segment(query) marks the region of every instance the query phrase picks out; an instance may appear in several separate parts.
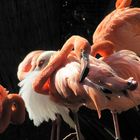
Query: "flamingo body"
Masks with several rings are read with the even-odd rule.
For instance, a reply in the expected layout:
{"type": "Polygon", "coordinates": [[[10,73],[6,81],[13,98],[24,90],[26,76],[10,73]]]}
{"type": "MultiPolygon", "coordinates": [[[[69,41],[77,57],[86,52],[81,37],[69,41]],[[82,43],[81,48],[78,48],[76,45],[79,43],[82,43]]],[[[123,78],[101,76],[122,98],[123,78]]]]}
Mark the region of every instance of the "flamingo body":
{"type": "MultiPolygon", "coordinates": [[[[44,94],[57,104],[66,107],[71,108],[71,110],[77,111],[81,105],[85,105],[90,108],[97,110],[100,118],[101,116],[100,111],[104,109],[111,109],[111,102],[113,101],[108,99],[113,97],[117,100],[119,95],[124,95],[121,91],[134,90],[137,86],[137,82],[130,77],[124,79],[118,75],[116,71],[115,71],[107,64],[101,60],[97,59],[93,57],[89,54],[90,50],[89,44],[87,40],[79,36],[72,36],[65,43],[60,51],[56,52],[48,59],[48,52],[44,52],[39,56],[39,60],[37,60],[38,64],[34,71],[38,73],[33,76],[29,77],[29,81],[31,86],[36,93],[44,94]],[[82,61],[82,58],[79,58],[79,53],[84,50],[88,53],[87,58],[88,62],[88,66],[89,70],[86,77],[81,83],[80,79],[81,73],[81,68],[86,61],[82,61]],[[106,95],[102,89],[108,89],[112,92],[110,95],[106,95]],[[40,68],[40,63],[43,60],[41,67],[40,68]],[[76,55],[78,50],[78,56],[76,55]],[[39,69],[39,72],[35,71],[39,69]]],[[[26,94],[26,89],[22,87],[26,86],[27,81],[20,85],[24,90],[21,91],[23,97],[22,91],[26,94]]],[[[116,107],[116,110],[119,110],[119,108],[116,107]]],[[[127,108],[123,109],[127,111],[127,108]]]]}
{"type": "MultiPolygon", "coordinates": [[[[35,126],[39,126],[43,121],[49,121],[49,119],[53,121],[56,119],[56,114],[60,114],[65,122],[69,124],[73,129],[74,127],[74,123],[70,117],[69,114],[69,110],[65,107],[55,103],[55,102],[52,101],[49,95],[47,96],[39,94],[34,90],[32,84],[34,80],[40,73],[40,69],[35,69],[32,71],[28,72],[26,76],[24,78],[19,84],[20,88],[21,86],[20,93],[21,96],[25,102],[25,105],[27,110],[29,114],[29,118],[32,120],[33,120],[35,126]]],[[[51,51],[45,52],[45,51],[39,55],[38,58],[39,59],[44,57],[44,54],[50,55],[50,54],[54,52],[55,51],[51,51]]],[[[49,57],[48,57],[44,59],[46,59],[46,63],[47,61],[48,63],[49,57]]],[[[47,93],[48,95],[47,91],[46,89],[46,95],[47,93]]],[[[38,61],[35,62],[38,63],[38,61]]]]}
{"type": "Polygon", "coordinates": [[[38,71],[34,71],[29,74],[23,81],[19,83],[20,88],[21,86],[20,94],[24,100],[25,102],[26,107],[29,114],[29,118],[32,120],[33,120],[35,126],[39,126],[43,121],[47,121],[48,122],[50,118],[53,122],[56,118],[56,114],[61,114],[61,115],[65,122],[67,122],[73,129],[74,127],[74,123],[70,117],[68,117],[69,115],[69,110],[66,108],[57,104],[50,99],[50,96],[43,95],[39,94],[33,90],[32,86],[32,82],[34,78],[37,74],[38,76],[38,71]]]}
{"type": "MultiPolygon", "coordinates": [[[[56,71],[52,76],[50,82],[51,88],[51,96],[54,101],[58,103],[68,107],[72,110],[78,110],[80,106],[84,105],[91,109],[93,109],[97,110],[99,117],[101,117],[100,111],[106,109],[115,110],[119,112],[127,110],[133,106],[135,106],[134,102],[123,94],[122,92],[126,87],[127,89],[127,84],[122,82],[122,79],[117,76],[117,72],[115,71],[108,65],[101,60],[99,60],[91,56],[89,58],[89,73],[85,79],[82,83],[79,83],[80,62],[74,57],[73,60],[68,61],[64,66],[56,71]],[[101,87],[105,87],[112,90],[112,94],[108,95],[108,99],[101,89],[101,87]],[[107,79],[109,79],[106,81],[102,81],[102,80],[107,79]],[[101,80],[101,84],[97,81],[101,80]],[[129,103],[129,105],[127,104],[124,103],[129,103]],[[122,105],[123,102],[123,107],[122,105]]],[[[130,74],[129,76],[125,77],[125,79],[130,78],[130,74]]]]}
{"type": "Polygon", "coordinates": [[[131,50],[140,55],[140,41],[139,43],[140,37],[140,27],[139,29],[140,23],[140,8],[130,8],[129,5],[131,4],[131,0],[117,0],[116,5],[116,9],[105,17],[98,26],[95,31],[93,35],[93,41],[94,45],[93,49],[95,49],[96,47],[96,51],[98,50],[97,48],[102,48],[105,46],[99,43],[104,42],[111,42],[105,47],[109,47],[111,48],[113,43],[113,46],[116,51],[118,51],[124,49],[131,50]],[[128,4],[124,4],[125,1],[128,4]]]}
{"type": "Polygon", "coordinates": [[[19,124],[23,123],[25,119],[25,108],[24,103],[21,97],[17,94],[10,94],[9,91],[7,91],[4,87],[0,85],[0,133],[4,132],[10,123],[19,124]]]}
{"type": "MultiPolygon", "coordinates": [[[[19,84],[21,88],[20,93],[25,100],[25,104],[29,113],[30,118],[34,120],[35,125],[38,125],[44,120],[48,121],[48,119],[54,120],[57,113],[61,115],[64,120],[65,118],[62,116],[67,116],[65,120],[69,125],[68,119],[70,121],[67,109],[70,108],[73,112],[77,112],[80,106],[84,105],[91,109],[97,110],[100,119],[101,116],[101,110],[108,109],[119,112],[126,110],[140,103],[139,102],[135,103],[135,99],[126,97],[126,92],[129,96],[133,94],[133,92],[128,93],[130,91],[134,91],[137,87],[137,81],[131,77],[131,73],[127,78],[119,76],[119,73],[117,73],[117,69],[115,69],[108,63],[103,59],[97,59],[89,54],[90,50],[89,44],[87,40],[79,36],[73,36],[67,40],[60,51],[53,53],[53,56],[48,55],[48,51],[44,52],[38,57],[37,62],[35,69],[26,76],[19,84]],[[131,105],[125,105],[121,108],[121,104],[124,101],[125,102],[131,103],[131,105]],[[80,80],[81,73],[86,72],[86,76],[80,80]],[[62,112],[59,111],[59,107],[61,107],[62,112]],[[50,106],[53,109],[49,111],[50,106]],[[43,94],[41,96],[35,94],[43,94]],[[82,54],[82,57],[79,55],[82,54]],[[116,104],[119,102],[120,104],[116,104]],[[46,109],[46,113],[44,112],[46,109]]],[[[108,57],[112,59],[112,56],[108,57]]]]}
{"type": "Polygon", "coordinates": [[[122,97],[117,99],[115,102],[112,97],[113,102],[112,107],[118,106],[119,107],[116,107],[120,109],[120,111],[125,111],[123,110],[129,109],[135,106],[140,104],[140,71],[140,58],[134,52],[127,50],[122,50],[113,54],[109,57],[104,59],[104,61],[112,67],[119,76],[123,78],[127,78],[131,76],[138,82],[138,86],[137,86],[136,90],[132,91],[130,90],[128,93],[129,98],[125,96],[124,95],[122,99],[122,97]]]}

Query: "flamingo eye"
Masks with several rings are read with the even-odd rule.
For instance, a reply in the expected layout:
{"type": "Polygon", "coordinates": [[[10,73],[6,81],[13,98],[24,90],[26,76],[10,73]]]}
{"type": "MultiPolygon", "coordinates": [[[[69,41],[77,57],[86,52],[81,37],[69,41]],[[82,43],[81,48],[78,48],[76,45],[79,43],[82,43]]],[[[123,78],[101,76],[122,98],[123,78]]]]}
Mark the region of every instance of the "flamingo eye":
{"type": "Polygon", "coordinates": [[[98,52],[95,57],[98,59],[101,57],[102,57],[98,52]]]}
{"type": "Polygon", "coordinates": [[[40,60],[38,66],[38,67],[42,67],[43,63],[44,65],[45,60],[40,60]]]}
{"type": "Polygon", "coordinates": [[[15,101],[12,105],[12,109],[11,107],[12,111],[15,111],[17,107],[15,101]]]}

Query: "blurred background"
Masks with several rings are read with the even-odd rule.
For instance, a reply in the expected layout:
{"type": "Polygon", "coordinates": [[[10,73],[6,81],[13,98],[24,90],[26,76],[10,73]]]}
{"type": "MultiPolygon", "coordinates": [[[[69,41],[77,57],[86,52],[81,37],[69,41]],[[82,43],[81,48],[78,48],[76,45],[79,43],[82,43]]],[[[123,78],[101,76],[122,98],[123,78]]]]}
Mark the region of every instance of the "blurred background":
{"type": "MultiPolygon", "coordinates": [[[[0,0],[0,66],[0,83],[5,87],[11,92],[17,92],[18,94],[19,88],[17,85],[19,81],[18,80],[16,74],[18,65],[23,59],[30,51],[39,49],[48,50],[56,50],[60,49],[66,40],[72,35],[79,35],[86,38],[92,44],[92,35],[97,26],[104,17],[115,8],[115,0],[0,0]]],[[[86,139],[87,140],[114,140],[110,133],[114,133],[112,118],[110,112],[106,110],[102,112],[102,117],[99,121],[96,111],[92,111],[83,107],[79,110],[79,118],[80,122],[81,130],[86,139]]],[[[25,122],[21,125],[15,126],[11,124],[6,131],[2,134],[0,134],[0,140],[49,140],[51,131],[51,122],[44,122],[40,127],[35,127],[28,117],[28,115],[26,112],[26,118],[25,122]]],[[[132,140],[136,137],[140,140],[140,114],[133,109],[118,115],[122,140],[132,140]]],[[[65,136],[71,132],[75,131],[71,129],[63,122],[61,126],[61,139],[65,136]]],[[[132,7],[136,6],[140,8],[140,1],[136,0],[133,0],[132,7]]]]}

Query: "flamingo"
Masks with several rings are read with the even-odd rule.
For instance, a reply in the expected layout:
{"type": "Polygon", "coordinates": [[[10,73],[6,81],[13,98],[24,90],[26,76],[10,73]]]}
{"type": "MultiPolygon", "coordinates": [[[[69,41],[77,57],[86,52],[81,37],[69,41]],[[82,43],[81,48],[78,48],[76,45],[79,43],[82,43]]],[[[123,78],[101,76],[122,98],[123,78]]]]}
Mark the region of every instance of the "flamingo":
{"type": "Polygon", "coordinates": [[[139,104],[140,100],[140,93],[139,95],[140,87],[140,72],[139,74],[140,68],[140,57],[136,56],[138,55],[132,51],[128,50],[121,50],[111,55],[110,57],[104,58],[104,62],[106,62],[117,74],[119,76],[125,79],[126,79],[132,76],[138,83],[137,88],[134,90],[129,90],[129,91],[126,96],[127,96],[133,100],[128,100],[126,105],[126,102],[123,102],[119,104],[119,99],[116,103],[115,100],[113,105],[115,108],[115,104],[119,106],[120,106],[118,112],[126,110],[125,108],[129,109],[139,104]],[[130,68],[131,66],[131,70],[130,68]]]}
{"type": "MultiPolygon", "coordinates": [[[[137,85],[136,81],[138,81],[140,81],[140,76],[138,72],[139,72],[140,64],[139,58],[133,53],[128,51],[124,51],[124,53],[120,52],[117,54],[119,57],[118,63],[116,65],[115,60],[118,58],[114,58],[114,56],[109,57],[108,60],[103,60],[106,62],[110,65],[117,74],[125,79],[126,79],[131,76],[132,76],[137,80],[133,82],[133,78],[129,78],[128,83],[128,85],[131,85],[131,88],[127,88],[131,91],[134,91],[132,90],[136,89],[137,85]],[[120,67],[124,64],[123,61],[121,61],[126,55],[130,56],[126,59],[125,65],[128,66],[122,72],[121,70],[124,67],[120,67]],[[123,76],[119,73],[127,73],[126,71],[132,66],[133,67],[133,66],[134,65],[135,66],[133,70],[131,70],[131,74],[130,72],[128,72],[129,74],[125,74],[128,76],[123,76]],[[116,68],[111,65],[114,61],[116,68]],[[118,71],[117,67],[119,67],[121,71],[118,71]],[[137,74],[134,73],[134,71],[137,71],[137,74]],[[134,64],[131,66],[131,62],[132,63],[134,64]]],[[[107,108],[107,109],[111,110],[113,117],[115,127],[116,139],[119,139],[120,137],[118,125],[117,118],[115,113],[125,111],[139,104],[140,103],[139,98],[139,86],[136,91],[128,93],[124,90],[120,88],[119,89],[120,91],[116,94],[110,96],[110,95],[105,96],[110,99],[108,100],[111,100],[106,107],[105,106],[105,102],[103,102],[105,100],[101,100],[103,98],[99,97],[105,108],[103,108],[103,109],[107,108]],[[137,97],[136,95],[134,99],[133,96],[136,94],[134,93],[137,93],[137,97]]],[[[71,103],[72,105],[71,110],[75,109],[76,104],[75,106],[73,99],[74,98],[75,99],[76,98],[72,96],[71,98],[72,98],[70,101],[70,96],[72,95],[66,95],[71,92],[68,90],[73,90],[73,91],[78,97],[77,92],[79,93],[81,91],[83,95],[82,87],[81,89],[80,85],[75,85],[79,81],[74,77],[72,77],[73,73],[72,75],[71,71],[75,66],[69,64],[66,68],[62,70],[58,70],[58,71],[55,76],[59,78],[60,79],[55,78],[56,81],[60,81],[58,82],[60,83],[56,82],[57,91],[62,94],[63,93],[65,98],[68,98],[68,101],[66,101],[71,103]],[[67,83],[66,85],[65,79],[67,79],[67,83]],[[71,77],[68,82],[68,77],[71,77]],[[64,85],[65,87],[65,88],[63,87],[64,85]],[[76,89],[73,88],[76,87],[76,89]],[[73,102],[70,102],[72,100],[73,102]]],[[[89,73],[90,77],[92,75],[94,78],[94,82],[98,84],[99,81],[101,83],[100,87],[101,86],[103,81],[101,81],[107,78],[103,76],[105,75],[104,74],[109,74],[109,75],[106,76],[110,76],[110,74],[105,71],[105,72],[100,68],[97,73],[95,67],[93,71],[96,75],[91,73],[89,73]],[[95,76],[97,75],[100,76],[100,77],[95,76]]],[[[114,81],[115,83],[114,79],[111,79],[110,83],[106,82],[109,83],[103,87],[107,88],[106,87],[112,91],[112,88],[113,87],[108,87],[108,85],[110,86],[110,84],[116,85],[116,88],[118,88],[117,81],[115,84],[114,81]]],[[[96,108],[97,111],[102,110],[102,109],[99,109],[100,104],[96,103],[100,101],[97,99],[96,101],[96,96],[92,98],[95,98],[94,101],[96,108]]],[[[93,92],[92,90],[90,97],[91,96],[92,97],[93,92]]],[[[100,118],[100,112],[98,112],[99,116],[100,118]]],[[[85,105],[88,107],[91,107],[87,105],[85,105]]],[[[104,66],[102,65],[102,67],[106,67],[104,66]]],[[[120,85],[121,83],[118,82],[120,85]]],[[[93,91],[95,92],[97,92],[98,91],[93,91]]],[[[56,98],[56,94],[55,97],[53,98],[56,98]]],[[[88,68],[91,69],[91,68],[92,67],[88,68]]],[[[93,109],[92,106],[91,109],[93,109]]],[[[77,74],[78,76],[78,71],[77,74]]],[[[114,89],[115,91],[115,86],[114,89]]]]}
{"type": "Polygon", "coordinates": [[[51,140],[55,139],[54,138],[55,125],[56,125],[54,121],[56,121],[57,125],[57,134],[56,138],[57,140],[59,139],[60,127],[60,123],[61,119],[59,115],[61,112],[62,117],[66,123],[68,123],[73,129],[74,127],[74,123],[70,117],[69,115],[69,111],[67,108],[57,105],[57,106],[51,101],[49,96],[45,96],[45,97],[41,95],[37,95],[37,93],[36,92],[32,90],[32,85],[33,75],[35,76],[43,67],[43,65],[47,64],[52,54],[56,52],[54,51],[49,51],[39,50],[35,50],[26,55],[26,56],[20,64],[19,63],[18,69],[17,76],[20,81],[23,81],[18,85],[22,86],[20,85],[24,84],[24,88],[26,87],[25,91],[21,92],[23,91],[21,89],[20,93],[25,102],[26,107],[29,114],[29,118],[32,120],[33,120],[35,126],[39,126],[43,121],[48,121],[50,118],[53,122],[51,137],[51,140]],[[27,92],[26,95],[23,94],[24,92],[27,92]],[[38,101],[38,103],[34,103],[37,101],[38,101]],[[34,107],[39,106],[36,108],[34,107]],[[35,109],[39,108],[38,109],[38,110],[35,109]]]}
{"type": "MultiPolygon", "coordinates": [[[[51,57],[51,55],[56,51],[48,51],[40,50],[36,50],[34,51],[33,51],[26,55],[26,56],[20,64],[19,63],[17,74],[18,79],[21,81],[26,78],[26,76],[33,72],[34,71],[38,71],[42,69],[40,68],[41,69],[36,70],[38,69],[35,67],[38,65],[41,67],[42,64],[44,64],[43,56],[44,58],[45,56],[44,60],[45,58],[47,63],[48,62],[50,57],[51,57]],[[41,56],[42,60],[40,62],[40,58],[41,56]]],[[[54,138],[54,133],[56,125],[57,123],[57,133],[56,138],[57,140],[59,139],[60,129],[60,125],[61,119],[59,115],[60,114],[56,114],[56,117],[53,117],[53,127],[52,125],[51,140],[55,139],[54,138]],[[54,118],[55,118],[57,119],[54,120],[54,118]]],[[[63,119],[65,119],[68,124],[73,128],[74,128],[74,124],[72,120],[71,120],[69,116],[68,117],[67,121],[65,117],[65,115],[67,115],[69,111],[68,110],[63,108],[64,109],[61,109],[62,112],[66,112],[64,113],[63,114],[63,119]]],[[[28,111],[28,106],[27,109],[27,110],[29,114],[30,119],[33,120],[35,126],[39,126],[42,122],[43,120],[39,122],[36,121],[35,117],[30,117],[32,112],[32,106],[30,111],[29,109],[28,111]]],[[[32,97],[37,99],[36,100],[42,101],[41,100],[42,97],[35,96],[36,97],[32,97]]],[[[50,115],[46,116],[45,115],[44,118],[46,117],[46,119],[48,122],[48,118],[47,117],[50,115]]],[[[26,104],[26,97],[25,99],[23,95],[23,99],[25,100],[25,104],[26,104]]],[[[30,92],[33,96],[34,92],[31,91],[30,92]]],[[[44,99],[46,100],[46,103],[48,99],[49,101],[48,97],[44,99]]],[[[58,106],[58,108],[55,107],[55,109],[56,109],[60,110],[58,106]]],[[[46,109],[46,113],[48,113],[47,111],[46,109]]],[[[26,105],[26,107],[27,106],[29,105],[26,105]]],[[[58,112],[60,111],[55,111],[58,112]]],[[[22,94],[21,95],[22,97],[22,94]]],[[[29,95],[30,97],[30,94],[29,95]]]]}
{"type": "Polygon", "coordinates": [[[93,46],[95,47],[92,47],[91,54],[94,56],[96,56],[96,54],[99,54],[105,57],[113,53],[115,51],[113,50],[118,51],[124,49],[130,50],[135,52],[136,54],[140,56],[140,32],[140,27],[139,29],[140,23],[140,8],[130,8],[130,3],[131,5],[132,0],[117,0],[116,3],[116,9],[107,15],[101,22],[97,27],[93,35],[93,46]]]}
{"type": "Polygon", "coordinates": [[[9,93],[9,91],[7,91],[1,84],[0,87],[0,133],[3,133],[6,129],[10,123],[16,124],[20,124],[24,122],[25,118],[25,107],[24,102],[21,97],[17,94],[9,93]]]}
{"type": "MultiPolygon", "coordinates": [[[[101,117],[101,110],[105,109],[109,109],[113,111],[115,110],[119,110],[119,105],[113,108],[113,104],[112,97],[116,101],[118,100],[118,96],[122,96],[122,101],[127,96],[123,93],[130,90],[134,91],[137,87],[137,82],[131,77],[126,79],[119,77],[115,71],[107,64],[103,61],[99,59],[94,58],[93,56],[89,55],[90,49],[89,44],[87,40],[79,36],[73,36],[69,38],[63,46],[61,50],[54,54],[50,59],[46,61],[42,64],[43,68],[37,74],[33,73],[32,76],[27,77],[27,79],[23,80],[20,85],[21,89],[20,94],[21,92],[23,98],[28,98],[28,94],[26,90],[29,84],[28,80],[31,80],[30,85],[34,89],[32,89],[35,93],[33,94],[39,93],[49,97],[55,105],[59,105],[65,107],[70,108],[75,115],[78,110],[80,106],[84,105],[91,109],[97,110],[99,118],[101,117]],[[81,51],[84,52],[81,59],[80,57],[81,51]],[[81,78],[81,75],[84,76],[84,78],[81,78]],[[73,47],[75,49],[72,51],[73,47]]],[[[46,57],[40,55],[40,59],[38,61],[37,70],[40,66],[39,64],[46,57]]],[[[37,113],[31,115],[36,117],[39,111],[37,108],[42,102],[42,99],[38,106],[34,106],[37,111],[37,113]]],[[[76,122],[77,130],[80,134],[80,129],[79,129],[77,117],[75,117],[76,122]]],[[[84,139],[78,133],[77,139],[84,139]]],[[[128,109],[127,107],[124,107],[124,111],[128,109]]],[[[38,96],[37,94],[33,96],[38,96]]],[[[43,100],[45,99],[43,95],[43,100]]],[[[30,109],[30,106],[27,107],[30,109]]],[[[28,100],[30,99],[25,99],[28,100]]],[[[29,100],[28,103],[29,105],[29,100]]]]}
{"type": "MultiPolygon", "coordinates": [[[[73,48],[75,46],[81,46],[81,49],[78,48],[80,47],[75,47],[75,50],[78,52],[77,57],[79,57],[80,60],[81,58],[81,65],[82,63],[80,78],[79,76],[79,81],[81,81],[82,83],[82,81],[88,72],[87,73],[88,69],[87,67],[88,63],[88,55],[87,55],[90,51],[90,49],[89,44],[87,40],[78,36],[76,37],[74,36],[70,38],[65,45],[68,45],[69,46],[68,51],[70,52],[73,48]],[[76,41],[79,40],[81,41],[76,41]]],[[[31,68],[31,63],[31,62],[34,57],[34,54],[36,54],[36,50],[35,52],[31,52],[30,54],[26,56],[23,62],[21,62],[18,68],[18,73],[17,73],[19,80],[22,80],[28,72],[29,71],[31,72],[34,68],[35,67],[31,68]],[[30,67],[31,69],[29,70],[30,67]],[[27,70],[26,68],[27,66],[27,70]]],[[[41,59],[41,60],[37,62],[40,66],[41,68],[43,64],[44,59],[41,59]],[[41,63],[42,65],[40,65],[41,63]]],[[[65,61],[65,57],[62,62],[60,59],[60,62],[59,61],[58,62],[59,58],[57,58],[58,64],[58,65],[62,65],[60,63],[62,63],[63,65],[63,62],[65,61]]],[[[64,53],[67,51],[63,50],[63,54],[59,55],[57,56],[60,57],[61,58],[61,55],[65,56],[64,57],[68,56],[64,53]]],[[[46,86],[44,92],[47,93],[47,91],[46,86]]],[[[38,56],[37,54],[37,57],[35,57],[35,61],[38,56]]],[[[26,99],[24,99],[26,105],[26,99]]],[[[55,69],[51,71],[52,73],[55,69]]],[[[71,124],[73,123],[69,124],[72,126],[71,124]]],[[[37,52],[38,55],[39,53],[37,52]]],[[[22,85],[21,83],[20,86],[22,85]]],[[[30,112],[29,114],[30,117],[30,112]]],[[[29,112],[31,111],[27,111],[29,112]]],[[[48,56],[47,57],[48,59],[48,56]]],[[[57,64],[56,65],[57,67],[57,64]]]]}
{"type": "MultiPolygon", "coordinates": [[[[101,22],[96,29],[93,35],[93,44],[91,48],[91,55],[95,56],[99,53],[102,57],[103,58],[107,57],[114,53],[116,51],[124,50],[125,49],[133,51],[138,55],[140,56],[140,51],[139,47],[140,43],[139,44],[140,35],[139,37],[140,29],[139,31],[140,15],[140,8],[130,8],[130,3],[131,5],[132,0],[117,0],[116,3],[116,9],[107,15],[101,22]]],[[[117,120],[117,115],[112,113],[114,120],[114,124],[116,125],[115,122],[118,123],[115,120],[117,120]]]]}
{"type": "MultiPolygon", "coordinates": [[[[138,83],[138,88],[137,86],[136,90],[128,92],[124,92],[128,98],[124,99],[118,99],[116,102],[112,97],[112,100],[114,100],[112,105],[113,105],[114,108],[117,105],[121,106],[117,108],[121,109],[116,111],[117,112],[121,112],[129,109],[135,106],[136,108],[138,104],[139,106],[140,100],[140,94],[139,96],[140,88],[140,73],[139,75],[140,67],[140,59],[137,55],[137,54],[132,51],[128,50],[122,50],[113,54],[109,57],[104,58],[104,61],[116,71],[119,76],[123,78],[129,78],[127,77],[132,76],[138,83]],[[130,68],[131,66],[131,70],[130,68]]],[[[116,122],[116,134],[119,139],[120,137],[120,135],[119,128],[117,120],[117,115],[116,117],[113,113],[114,121],[117,121],[113,123],[115,124],[116,122]]],[[[111,109],[114,110],[116,109],[111,109]]]]}

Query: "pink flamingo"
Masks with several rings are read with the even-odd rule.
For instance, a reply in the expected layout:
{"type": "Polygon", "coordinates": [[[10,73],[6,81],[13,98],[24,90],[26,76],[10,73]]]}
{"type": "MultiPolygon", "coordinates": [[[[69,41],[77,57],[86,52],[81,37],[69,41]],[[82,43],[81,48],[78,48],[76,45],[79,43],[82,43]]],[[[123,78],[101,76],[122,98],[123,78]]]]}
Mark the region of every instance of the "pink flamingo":
{"type": "Polygon", "coordinates": [[[0,87],[0,133],[3,133],[10,123],[16,124],[20,124],[24,122],[25,118],[25,108],[24,103],[22,99],[18,94],[12,94],[14,93],[7,94],[9,93],[1,84],[0,87]]]}
{"type": "MultiPolygon", "coordinates": [[[[91,48],[91,55],[95,56],[99,53],[102,57],[102,59],[109,56],[110,55],[116,51],[118,51],[124,49],[130,50],[135,52],[136,54],[140,56],[140,51],[139,47],[140,43],[139,42],[140,38],[139,34],[140,32],[139,28],[140,18],[140,8],[131,8],[129,7],[132,1],[133,0],[117,0],[116,3],[116,9],[105,17],[102,21],[98,26],[93,35],[93,43],[94,43],[91,48]]],[[[127,73],[127,71],[124,72],[125,69],[124,70],[120,70],[118,74],[121,72],[122,73],[127,73]]],[[[113,115],[113,118],[117,118],[115,114],[111,114],[113,115]]],[[[116,61],[115,59],[111,59],[114,60],[110,62],[116,61]]],[[[130,72],[133,73],[132,75],[132,77],[134,73],[135,72],[130,72]]]]}
{"type": "MultiPolygon", "coordinates": [[[[22,97],[28,95],[26,89],[29,84],[28,80],[31,80],[31,84],[33,88],[32,90],[35,92],[46,95],[49,95],[49,98],[57,105],[69,108],[74,112],[75,116],[75,122],[77,127],[76,129],[78,133],[77,138],[78,139],[82,140],[83,138],[80,133],[80,129],[78,123],[76,112],[77,112],[80,106],[84,105],[91,109],[96,109],[100,119],[101,115],[101,110],[105,109],[109,109],[114,111],[113,104],[112,98],[117,100],[120,95],[124,97],[124,91],[126,92],[130,90],[135,90],[137,87],[137,82],[130,77],[126,79],[119,77],[115,71],[111,67],[101,60],[95,58],[89,55],[90,49],[88,41],[81,37],[77,36],[73,36],[65,42],[61,50],[54,54],[49,60],[45,61],[45,57],[40,56],[38,60],[37,69],[43,68],[40,71],[33,74],[26,79],[21,82],[20,86],[22,87],[21,90],[22,97]],[[84,52],[81,58],[80,56],[81,52],[84,52]],[[106,95],[106,91],[110,93],[110,95],[106,95]],[[40,64],[43,65],[39,65],[42,60],[45,62],[40,64]],[[81,75],[84,76],[84,78],[81,78],[81,75]],[[74,51],[71,50],[74,48],[74,51]]],[[[118,110],[119,106],[115,106],[115,110],[118,110]]],[[[27,98],[29,97],[24,97],[27,98]]],[[[26,105],[26,100],[25,103],[26,105]]],[[[36,105],[36,100],[35,103],[36,105]]]]}
{"type": "Polygon", "coordinates": [[[118,51],[119,50],[125,49],[134,51],[136,53],[140,56],[140,32],[140,27],[139,29],[140,23],[140,8],[131,8],[129,7],[131,3],[132,0],[117,0],[116,3],[116,9],[105,17],[98,26],[95,31],[93,35],[93,44],[94,42],[91,52],[95,57],[97,53],[98,54],[105,56],[103,57],[110,55],[114,50],[118,51]]]}
{"type": "Polygon", "coordinates": [[[21,90],[20,93],[25,102],[26,107],[29,114],[29,118],[32,120],[33,120],[35,126],[39,126],[43,121],[48,121],[50,118],[53,122],[51,136],[51,140],[55,139],[55,135],[54,133],[56,128],[57,133],[56,138],[58,140],[59,140],[60,136],[60,125],[61,119],[59,115],[60,113],[62,116],[62,117],[66,123],[68,123],[73,129],[74,127],[74,123],[72,120],[69,115],[69,111],[67,108],[59,106],[52,102],[49,96],[45,96],[39,95],[33,90],[32,89],[32,84],[31,86],[33,79],[33,74],[34,76],[44,67],[41,65],[47,65],[48,62],[50,58],[55,52],[56,51],[51,51],[35,50],[37,51],[33,51],[28,54],[27,55],[19,65],[17,75],[19,80],[22,81],[19,85],[22,85],[23,82],[24,86],[24,91],[21,90]],[[37,101],[38,101],[38,103],[34,103],[37,101]],[[31,77],[32,77],[32,79],[28,78],[31,77]],[[48,108],[53,107],[50,109],[48,108]],[[57,128],[54,127],[58,126],[57,127],[57,128]],[[27,94],[22,94],[25,93],[27,94]],[[41,61],[40,59],[41,57],[41,61]]]}
{"type": "MultiPolygon", "coordinates": [[[[124,94],[127,96],[118,96],[119,98],[114,100],[114,98],[111,98],[113,102],[111,109],[114,112],[121,112],[129,109],[133,107],[136,107],[136,109],[138,104],[139,106],[140,100],[140,93],[139,95],[140,89],[140,73],[139,75],[140,67],[140,58],[134,52],[127,50],[122,50],[113,54],[109,57],[102,59],[114,69],[119,76],[123,78],[127,78],[131,76],[135,79],[138,83],[136,90],[133,91],[129,90],[129,92],[124,91],[124,94]],[[118,108],[117,110],[115,109],[118,108]],[[117,106],[119,107],[116,107],[117,106]]],[[[115,131],[117,137],[120,138],[119,125],[118,127],[117,116],[116,114],[112,114],[114,119],[115,131]]]]}

